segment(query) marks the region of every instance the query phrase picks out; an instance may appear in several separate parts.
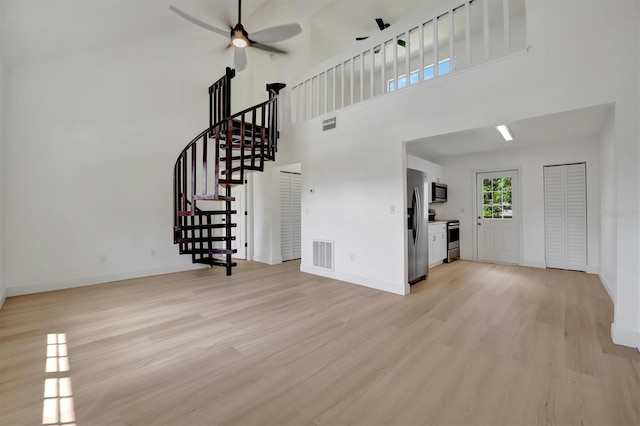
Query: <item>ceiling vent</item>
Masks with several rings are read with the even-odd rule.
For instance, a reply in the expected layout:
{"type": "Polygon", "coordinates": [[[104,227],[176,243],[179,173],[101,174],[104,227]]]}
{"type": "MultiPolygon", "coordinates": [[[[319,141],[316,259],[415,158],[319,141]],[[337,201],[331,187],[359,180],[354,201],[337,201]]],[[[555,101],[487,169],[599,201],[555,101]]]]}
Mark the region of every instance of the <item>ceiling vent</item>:
{"type": "Polygon", "coordinates": [[[313,266],[333,271],[333,241],[313,240],[313,266]]]}
{"type": "Polygon", "coordinates": [[[323,131],[331,130],[336,128],[336,117],[332,117],[323,121],[322,126],[323,131]]]}

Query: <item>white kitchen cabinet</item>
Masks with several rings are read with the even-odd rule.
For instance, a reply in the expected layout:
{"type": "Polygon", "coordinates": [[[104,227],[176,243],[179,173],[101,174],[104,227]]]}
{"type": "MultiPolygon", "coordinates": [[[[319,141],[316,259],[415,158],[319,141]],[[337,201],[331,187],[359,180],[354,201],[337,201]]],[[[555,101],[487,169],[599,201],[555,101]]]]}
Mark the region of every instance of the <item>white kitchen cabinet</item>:
{"type": "Polygon", "coordinates": [[[418,170],[422,170],[418,168],[417,163],[418,158],[410,155],[408,155],[407,158],[407,168],[409,169],[418,170]]]}
{"type": "Polygon", "coordinates": [[[428,256],[430,268],[443,263],[443,261],[447,256],[447,249],[446,222],[435,222],[429,224],[428,241],[429,239],[429,251],[428,256]]]}
{"type": "Polygon", "coordinates": [[[429,176],[429,180],[432,182],[440,183],[444,183],[444,170],[442,166],[434,163],[429,163],[430,167],[429,176]]]}

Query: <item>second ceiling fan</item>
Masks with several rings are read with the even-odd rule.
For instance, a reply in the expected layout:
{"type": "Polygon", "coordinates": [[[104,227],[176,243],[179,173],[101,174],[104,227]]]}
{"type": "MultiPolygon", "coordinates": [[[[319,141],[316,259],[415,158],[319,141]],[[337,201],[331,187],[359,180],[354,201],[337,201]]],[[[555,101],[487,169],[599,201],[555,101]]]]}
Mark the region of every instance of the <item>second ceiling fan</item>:
{"type": "MultiPolygon", "coordinates": [[[[375,18],[375,20],[380,30],[381,31],[383,31],[391,26],[389,23],[385,23],[383,19],[381,18],[375,18]]],[[[397,39],[397,44],[402,47],[406,47],[406,42],[401,39],[397,39]]],[[[369,38],[370,37],[366,36],[364,37],[356,37],[356,41],[361,41],[365,40],[369,38]]],[[[375,53],[378,53],[379,51],[380,50],[376,49],[375,53]]]]}
{"type": "Polygon", "coordinates": [[[199,26],[229,39],[230,45],[234,50],[234,66],[238,72],[246,69],[247,61],[246,48],[251,47],[274,53],[284,54],[286,51],[264,44],[283,41],[293,37],[301,33],[302,29],[300,25],[296,23],[277,26],[265,29],[252,33],[248,33],[243,26],[241,22],[241,17],[242,9],[241,0],[238,0],[238,21],[236,25],[226,30],[218,28],[188,14],[172,5],[169,6],[170,10],[187,20],[199,26]]]}

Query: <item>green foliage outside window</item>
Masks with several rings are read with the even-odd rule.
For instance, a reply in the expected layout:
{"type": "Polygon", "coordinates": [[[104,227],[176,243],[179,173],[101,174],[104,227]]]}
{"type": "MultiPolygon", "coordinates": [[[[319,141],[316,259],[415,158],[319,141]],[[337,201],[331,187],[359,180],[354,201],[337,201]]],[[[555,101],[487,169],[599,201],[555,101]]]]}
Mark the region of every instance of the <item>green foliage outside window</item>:
{"type": "Polygon", "coordinates": [[[486,219],[512,219],[512,181],[511,177],[501,177],[503,178],[483,179],[483,217],[486,219]]]}

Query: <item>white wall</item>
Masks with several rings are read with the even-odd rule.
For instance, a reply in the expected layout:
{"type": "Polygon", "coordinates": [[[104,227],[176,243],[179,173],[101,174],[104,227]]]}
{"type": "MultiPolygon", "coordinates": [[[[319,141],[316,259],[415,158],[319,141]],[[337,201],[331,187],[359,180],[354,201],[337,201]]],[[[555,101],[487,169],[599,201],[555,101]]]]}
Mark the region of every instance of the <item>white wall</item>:
{"type": "Polygon", "coordinates": [[[520,201],[518,205],[521,220],[520,251],[521,257],[520,264],[527,266],[545,267],[543,166],[582,162],[587,162],[587,210],[588,256],[587,263],[588,271],[594,273],[598,272],[600,255],[600,194],[598,150],[598,142],[594,139],[582,141],[570,141],[560,144],[520,148],[516,146],[499,151],[492,151],[486,153],[445,158],[441,162],[446,171],[449,194],[448,202],[437,207],[438,216],[459,218],[461,222],[460,232],[461,258],[474,260],[478,257],[475,250],[476,232],[475,180],[477,172],[519,169],[519,187],[520,201]]]}
{"type": "MultiPolygon", "coordinates": [[[[2,52],[0,49],[0,193],[5,194],[4,183],[5,183],[4,174],[5,170],[4,161],[4,123],[3,119],[5,98],[4,91],[4,66],[2,52]]],[[[6,296],[6,284],[4,274],[5,270],[4,265],[4,246],[5,242],[4,233],[4,197],[0,196],[0,309],[2,306],[6,296]]],[[[0,17],[2,14],[3,5],[0,1],[0,17]]],[[[2,33],[2,19],[0,19],[0,33],[2,33]]]]}
{"type": "MultiPolygon", "coordinates": [[[[391,215],[389,207],[394,204],[399,212],[406,206],[402,141],[410,140],[608,103],[615,103],[616,209],[638,211],[639,154],[638,111],[638,49],[628,49],[627,40],[638,40],[638,3],[630,0],[613,2],[568,0],[562,1],[527,1],[527,28],[529,52],[492,63],[347,108],[337,113],[338,129],[321,133],[320,118],[299,124],[293,128],[290,137],[298,146],[305,177],[304,190],[314,186],[316,194],[303,196],[303,270],[326,275],[400,294],[406,291],[404,215],[391,215]],[[335,240],[335,273],[320,272],[311,266],[311,242],[313,238],[335,240]],[[606,52],[608,61],[594,61],[594,52],[606,52]],[[355,253],[355,262],[349,262],[349,253],[355,253]]],[[[621,217],[616,222],[617,244],[615,322],[612,332],[616,342],[630,345],[635,344],[639,326],[640,275],[638,266],[640,229],[636,217],[621,217]]],[[[535,252],[525,251],[522,255],[537,260],[535,252]]]]}
{"type": "MultiPolygon", "coordinates": [[[[181,149],[208,125],[208,86],[223,75],[231,56],[216,57],[208,38],[197,39],[174,34],[7,70],[5,138],[5,180],[12,183],[5,188],[5,241],[5,278],[9,295],[80,285],[191,268],[190,256],[178,256],[177,246],[172,245],[172,175],[174,163],[181,149]],[[107,263],[99,262],[104,254],[107,263]],[[152,248],[158,255],[151,257],[152,248]]],[[[249,69],[233,79],[235,109],[266,99],[265,85],[273,75],[274,66],[267,55],[252,55],[249,69]]]]}
{"type": "Polygon", "coordinates": [[[601,188],[600,197],[600,233],[601,237],[600,246],[600,278],[614,304],[616,299],[616,281],[617,236],[616,231],[617,217],[615,208],[616,204],[615,141],[616,141],[614,115],[613,111],[605,122],[600,136],[599,151],[599,158],[601,173],[600,184],[601,188]]]}

